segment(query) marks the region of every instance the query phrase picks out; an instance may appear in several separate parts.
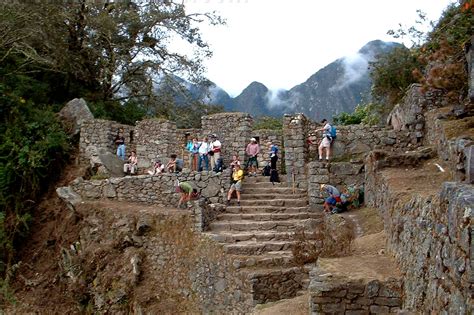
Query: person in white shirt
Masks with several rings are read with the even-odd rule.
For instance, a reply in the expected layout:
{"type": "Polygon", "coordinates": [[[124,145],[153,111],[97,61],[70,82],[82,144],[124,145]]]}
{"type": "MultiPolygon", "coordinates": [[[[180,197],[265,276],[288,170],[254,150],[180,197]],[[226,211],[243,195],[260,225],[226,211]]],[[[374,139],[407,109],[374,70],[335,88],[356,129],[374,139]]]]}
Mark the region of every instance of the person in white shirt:
{"type": "Polygon", "coordinates": [[[218,159],[219,161],[221,150],[221,142],[218,140],[216,135],[214,134],[211,135],[211,140],[210,147],[209,151],[212,152],[210,157],[211,170],[214,170],[216,166],[218,159]]]}
{"type": "Polygon", "coordinates": [[[198,152],[199,156],[198,163],[198,171],[202,171],[203,170],[202,165],[202,163],[204,160],[206,172],[207,171],[209,170],[209,160],[208,156],[210,147],[207,136],[206,138],[205,136],[203,140],[200,144],[198,152]]]}
{"type": "Polygon", "coordinates": [[[322,161],[323,157],[323,151],[326,150],[326,161],[329,161],[329,159],[331,151],[331,145],[332,139],[330,131],[331,131],[331,126],[326,119],[324,119],[320,122],[324,125],[323,126],[322,128],[316,130],[316,132],[322,131],[323,133],[323,137],[319,144],[318,150],[319,156],[319,160],[322,161]]]}

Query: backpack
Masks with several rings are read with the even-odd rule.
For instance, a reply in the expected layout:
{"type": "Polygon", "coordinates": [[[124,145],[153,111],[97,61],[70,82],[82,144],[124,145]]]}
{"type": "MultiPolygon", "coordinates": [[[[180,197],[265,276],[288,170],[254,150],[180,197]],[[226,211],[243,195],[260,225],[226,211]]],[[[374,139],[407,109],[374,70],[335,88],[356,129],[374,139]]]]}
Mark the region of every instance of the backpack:
{"type": "Polygon", "coordinates": [[[271,174],[271,169],[270,165],[266,165],[263,169],[262,174],[264,176],[270,176],[271,174]]]}
{"type": "Polygon", "coordinates": [[[333,140],[336,139],[337,135],[337,131],[336,127],[331,125],[330,131],[330,135],[333,140]]]}

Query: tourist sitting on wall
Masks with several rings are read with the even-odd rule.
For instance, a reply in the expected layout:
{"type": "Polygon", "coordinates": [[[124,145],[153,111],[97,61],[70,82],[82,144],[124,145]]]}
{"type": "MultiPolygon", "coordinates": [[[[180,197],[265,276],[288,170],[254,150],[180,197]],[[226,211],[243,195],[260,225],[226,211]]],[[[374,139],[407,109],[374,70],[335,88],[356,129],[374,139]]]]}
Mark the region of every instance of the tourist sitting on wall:
{"type": "Polygon", "coordinates": [[[175,154],[171,154],[170,156],[170,160],[168,162],[166,166],[166,169],[168,173],[173,173],[177,171],[177,155],[175,154]]]}
{"type": "Polygon", "coordinates": [[[249,157],[247,164],[247,168],[250,176],[251,175],[256,176],[256,173],[258,169],[258,160],[257,160],[260,149],[259,144],[258,144],[256,139],[255,138],[251,138],[250,142],[247,146],[246,149],[246,153],[249,157]]]}
{"type": "Polygon", "coordinates": [[[321,184],[320,189],[320,191],[327,194],[329,196],[325,199],[324,206],[324,211],[327,212],[331,212],[332,208],[336,206],[336,203],[341,203],[340,193],[338,189],[335,187],[331,185],[327,184],[321,184]]]}
{"type": "Polygon", "coordinates": [[[137,156],[135,151],[131,151],[131,155],[128,158],[127,164],[126,162],[124,165],[124,169],[123,167],[124,173],[128,174],[129,173],[133,175],[134,174],[135,174],[138,168],[137,165],[138,165],[138,161],[137,156]]]}
{"type": "Polygon", "coordinates": [[[179,158],[176,158],[176,172],[181,172],[183,170],[184,166],[184,160],[179,158]]]}
{"type": "Polygon", "coordinates": [[[242,184],[243,175],[243,170],[241,170],[240,166],[241,165],[237,164],[234,167],[233,176],[232,174],[233,180],[233,181],[227,195],[227,205],[230,205],[230,201],[232,197],[233,192],[236,191],[237,199],[237,203],[239,207],[240,205],[240,195],[242,184]]]}
{"type": "Polygon", "coordinates": [[[206,172],[207,171],[209,170],[209,155],[208,157],[209,151],[209,147],[208,138],[206,137],[205,136],[203,140],[200,144],[198,151],[199,155],[198,164],[198,171],[202,171],[203,170],[202,163],[204,160],[206,172]]]}
{"type": "Polygon", "coordinates": [[[163,173],[165,169],[165,165],[161,163],[161,160],[156,160],[154,164],[153,165],[152,169],[147,172],[151,175],[155,175],[163,173]]]}
{"type": "Polygon", "coordinates": [[[181,196],[178,203],[178,208],[180,208],[182,204],[192,199],[196,199],[199,198],[199,194],[196,189],[195,189],[187,182],[178,182],[178,184],[176,187],[176,192],[181,193],[181,196]]]}

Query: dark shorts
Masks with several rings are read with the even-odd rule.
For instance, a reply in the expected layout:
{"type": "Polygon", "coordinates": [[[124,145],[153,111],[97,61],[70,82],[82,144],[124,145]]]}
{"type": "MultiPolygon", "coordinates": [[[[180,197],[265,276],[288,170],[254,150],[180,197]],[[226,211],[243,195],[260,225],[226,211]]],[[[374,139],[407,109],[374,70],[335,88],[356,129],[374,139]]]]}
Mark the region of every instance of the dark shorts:
{"type": "Polygon", "coordinates": [[[257,158],[258,157],[250,157],[247,164],[249,166],[256,166],[258,165],[257,158]]]}

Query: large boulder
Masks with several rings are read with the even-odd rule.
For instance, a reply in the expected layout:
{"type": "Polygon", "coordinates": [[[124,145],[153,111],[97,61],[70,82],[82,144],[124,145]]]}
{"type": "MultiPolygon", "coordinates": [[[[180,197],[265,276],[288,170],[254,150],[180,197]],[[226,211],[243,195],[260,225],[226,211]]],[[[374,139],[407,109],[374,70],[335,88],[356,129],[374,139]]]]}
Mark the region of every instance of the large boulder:
{"type": "Polygon", "coordinates": [[[86,148],[86,155],[90,157],[90,168],[93,174],[103,175],[109,177],[121,177],[124,175],[123,170],[124,161],[120,159],[117,155],[108,151],[104,148],[99,148],[91,145],[86,148]]]}
{"type": "Polygon", "coordinates": [[[79,134],[82,124],[87,121],[94,119],[92,114],[84,99],[80,98],[81,99],[75,98],[67,103],[61,110],[58,114],[65,123],[67,127],[69,134],[73,136],[79,134]]]}
{"type": "Polygon", "coordinates": [[[71,187],[67,186],[68,187],[57,187],[56,192],[60,199],[61,199],[65,202],[69,209],[73,210],[74,212],[76,205],[77,205],[82,202],[82,200],[81,196],[74,191],[71,187]]]}

